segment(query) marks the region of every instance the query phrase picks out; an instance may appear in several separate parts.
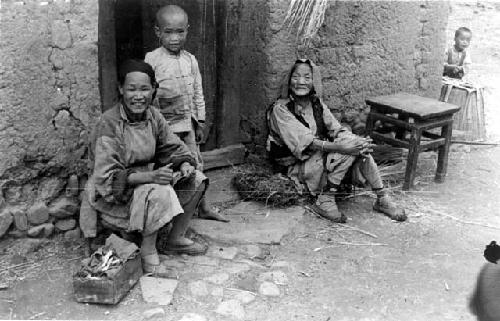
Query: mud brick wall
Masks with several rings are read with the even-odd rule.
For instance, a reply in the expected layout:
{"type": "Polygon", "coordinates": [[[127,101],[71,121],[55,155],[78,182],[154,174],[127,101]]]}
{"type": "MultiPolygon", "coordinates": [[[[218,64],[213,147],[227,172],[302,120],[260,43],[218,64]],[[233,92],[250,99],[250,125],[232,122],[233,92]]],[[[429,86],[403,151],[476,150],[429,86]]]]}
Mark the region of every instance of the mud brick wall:
{"type": "Polygon", "coordinates": [[[1,12],[2,26],[0,70],[0,166],[0,237],[9,230],[18,234],[52,233],[54,227],[62,231],[69,231],[75,228],[79,189],[84,182],[86,170],[86,149],[88,132],[100,113],[100,106],[98,85],[97,34],[98,0],[2,1],[1,12]]]}
{"type": "Polygon", "coordinates": [[[262,83],[256,87],[251,83],[245,87],[248,96],[255,98],[241,102],[245,123],[251,126],[242,128],[243,135],[257,145],[262,145],[265,139],[265,132],[264,110],[278,95],[279,84],[283,74],[297,57],[308,57],[321,66],[324,89],[324,100],[337,116],[348,122],[352,119],[353,115],[365,108],[364,102],[367,97],[404,91],[430,97],[438,97],[442,68],[442,56],[446,43],[446,27],[449,7],[447,2],[341,1],[330,1],[323,25],[309,46],[304,46],[282,26],[290,1],[273,0],[263,4],[260,13],[267,12],[268,16],[260,19],[267,21],[265,30],[254,30],[253,44],[258,48],[252,51],[263,51],[264,58],[256,65],[258,70],[264,70],[257,76],[262,83]]]}

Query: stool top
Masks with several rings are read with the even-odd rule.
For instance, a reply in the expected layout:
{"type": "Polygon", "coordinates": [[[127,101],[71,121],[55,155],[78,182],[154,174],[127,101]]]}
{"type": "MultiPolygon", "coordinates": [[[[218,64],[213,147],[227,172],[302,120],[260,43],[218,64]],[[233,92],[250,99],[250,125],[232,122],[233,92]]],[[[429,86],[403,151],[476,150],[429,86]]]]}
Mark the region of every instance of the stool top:
{"type": "Polygon", "coordinates": [[[366,103],[371,106],[376,107],[377,110],[383,113],[396,113],[405,114],[410,117],[423,120],[447,115],[451,115],[461,109],[457,106],[449,103],[441,102],[436,99],[432,99],[402,92],[395,94],[375,97],[367,99],[366,103]]]}

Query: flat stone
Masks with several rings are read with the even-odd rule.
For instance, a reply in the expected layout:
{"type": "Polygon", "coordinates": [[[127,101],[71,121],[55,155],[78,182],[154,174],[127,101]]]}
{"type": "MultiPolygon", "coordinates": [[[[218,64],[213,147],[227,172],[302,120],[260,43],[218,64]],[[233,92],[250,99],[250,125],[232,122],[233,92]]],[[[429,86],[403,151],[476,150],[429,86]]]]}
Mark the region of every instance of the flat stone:
{"type": "Polygon", "coordinates": [[[265,205],[254,202],[242,202],[225,213],[231,221],[227,223],[212,221],[195,219],[191,221],[191,226],[196,233],[208,238],[224,243],[235,244],[252,244],[256,243],[265,244],[279,244],[283,236],[289,233],[299,223],[303,216],[305,211],[302,207],[296,206],[285,209],[274,209],[268,210],[265,205]],[[268,215],[265,214],[269,211],[268,215]]]}
{"type": "Polygon", "coordinates": [[[254,301],[256,297],[255,295],[249,292],[241,292],[235,295],[235,299],[239,301],[243,304],[248,304],[254,301]]]}
{"type": "Polygon", "coordinates": [[[195,296],[207,296],[209,293],[207,285],[207,283],[203,281],[199,280],[195,281],[193,281],[188,284],[188,287],[191,294],[195,296]]]}
{"type": "Polygon", "coordinates": [[[63,220],[58,220],[55,224],[56,229],[60,231],[68,231],[74,229],[76,226],[76,220],[74,219],[61,219],[63,220]]]}
{"type": "Polygon", "coordinates": [[[253,293],[248,291],[238,290],[234,290],[230,289],[232,290],[228,290],[231,297],[239,301],[243,304],[248,304],[254,301],[256,297],[257,296],[253,293]]]}
{"type": "Polygon", "coordinates": [[[9,211],[5,210],[0,213],[0,237],[2,237],[8,230],[11,224],[13,223],[14,219],[12,215],[9,211]]]}
{"type": "Polygon", "coordinates": [[[249,258],[253,258],[258,257],[260,256],[262,252],[260,247],[256,245],[252,244],[251,244],[244,246],[245,253],[249,258]]]}
{"type": "Polygon", "coordinates": [[[56,198],[63,190],[65,186],[66,182],[64,179],[57,177],[49,177],[42,179],[38,187],[38,199],[46,201],[50,201],[56,198]]]}
{"type": "Polygon", "coordinates": [[[233,260],[238,253],[239,252],[238,248],[234,247],[223,247],[217,246],[215,247],[210,247],[207,253],[207,256],[217,257],[222,259],[229,260],[233,260]]]}
{"type": "Polygon", "coordinates": [[[49,211],[46,205],[42,202],[38,202],[33,205],[28,209],[27,213],[27,217],[29,222],[34,225],[39,225],[44,223],[48,221],[49,217],[49,211]]]}
{"type": "Polygon", "coordinates": [[[54,225],[51,223],[47,223],[36,226],[35,226],[29,229],[27,233],[29,237],[49,237],[53,234],[54,230],[54,225]]]}
{"type": "Polygon", "coordinates": [[[224,301],[220,303],[215,312],[224,316],[236,318],[236,319],[240,320],[244,319],[245,315],[245,312],[243,307],[240,302],[241,301],[236,300],[232,300],[224,301]]]}
{"type": "Polygon", "coordinates": [[[64,197],[57,200],[51,204],[49,210],[49,214],[54,217],[59,219],[73,217],[77,213],[79,209],[79,205],[77,201],[72,198],[64,197]]]}
{"type": "Polygon", "coordinates": [[[201,315],[193,313],[186,313],[188,314],[184,314],[181,319],[177,320],[180,321],[207,321],[207,318],[201,315]]]}
{"type": "Polygon", "coordinates": [[[189,264],[201,265],[202,266],[211,266],[215,267],[218,266],[219,261],[215,258],[206,256],[187,256],[184,261],[189,264]]]}
{"type": "Polygon", "coordinates": [[[222,287],[214,287],[210,293],[211,296],[216,297],[223,297],[224,293],[224,291],[222,287]]]}
{"type": "Polygon", "coordinates": [[[276,268],[286,268],[290,269],[290,263],[286,261],[278,261],[271,264],[271,267],[276,268]]]}
{"type": "Polygon", "coordinates": [[[280,296],[280,290],[274,283],[266,281],[259,286],[259,293],[262,295],[270,297],[276,297],[280,296]]]}
{"type": "Polygon", "coordinates": [[[163,308],[158,307],[156,308],[150,309],[143,312],[143,320],[146,321],[146,320],[150,321],[157,320],[161,320],[165,318],[165,312],[163,309],[163,308]]]}
{"type": "Polygon", "coordinates": [[[143,298],[146,302],[161,305],[169,305],[173,298],[173,294],[178,285],[178,281],[172,279],[158,278],[146,276],[142,276],[140,280],[141,289],[143,298]]]}
{"type": "Polygon", "coordinates": [[[224,267],[224,270],[229,273],[232,274],[237,274],[245,272],[250,270],[250,266],[246,264],[242,263],[232,263],[229,265],[224,267]]]}
{"type": "Polygon", "coordinates": [[[64,238],[69,239],[67,240],[72,240],[76,241],[80,239],[81,237],[81,232],[80,228],[76,227],[78,228],[76,228],[72,230],[66,231],[64,234],[64,238]]]}
{"type": "Polygon", "coordinates": [[[79,180],[77,175],[73,174],[74,175],[70,175],[70,177],[68,179],[65,191],[65,195],[68,197],[74,197],[78,196],[79,192],[79,180]]]}
{"type": "Polygon", "coordinates": [[[287,275],[282,271],[272,271],[270,272],[266,272],[261,274],[258,279],[260,281],[271,281],[278,285],[287,285],[289,282],[287,275]]]}
{"type": "Polygon", "coordinates": [[[26,213],[21,209],[17,208],[13,208],[9,211],[12,213],[14,220],[14,224],[17,230],[23,231],[27,231],[29,227],[26,213]]]}
{"type": "Polygon", "coordinates": [[[215,274],[205,278],[203,279],[211,283],[221,285],[225,283],[225,282],[229,280],[229,275],[226,273],[219,273],[215,274]]]}

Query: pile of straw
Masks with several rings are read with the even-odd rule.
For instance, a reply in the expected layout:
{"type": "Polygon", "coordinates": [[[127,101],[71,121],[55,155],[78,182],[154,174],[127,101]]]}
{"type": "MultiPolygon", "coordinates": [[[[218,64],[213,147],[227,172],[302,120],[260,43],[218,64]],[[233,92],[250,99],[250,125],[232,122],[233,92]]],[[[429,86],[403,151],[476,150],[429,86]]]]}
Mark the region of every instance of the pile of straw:
{"type": "Polygon", "coordinates": [[[261,202],[274,207],[284,207],[294,205],[305,197],[299,194],[293,182],[287,177],[281,174],[273,174],[271,169],[261,166],[249,165],[238,169],[233,179],[233,185],[243,200],[249,200],[261,202]]]}

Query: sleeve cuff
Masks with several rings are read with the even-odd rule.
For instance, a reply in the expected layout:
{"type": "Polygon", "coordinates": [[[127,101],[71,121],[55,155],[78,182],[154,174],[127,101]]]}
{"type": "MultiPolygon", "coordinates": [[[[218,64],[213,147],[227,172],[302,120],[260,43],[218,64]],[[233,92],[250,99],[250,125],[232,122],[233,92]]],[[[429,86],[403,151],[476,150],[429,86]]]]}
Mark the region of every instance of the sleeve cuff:
{"type": "Polygon", "coordinates": [[[112,189],[113,197],[119,202],[124,203],[128,202],[129,198],[130,198],[131,194],[127,181],[128,180],[128,176],[132,170],[120,170],[115,172],[112,178],[112,189]]]}

